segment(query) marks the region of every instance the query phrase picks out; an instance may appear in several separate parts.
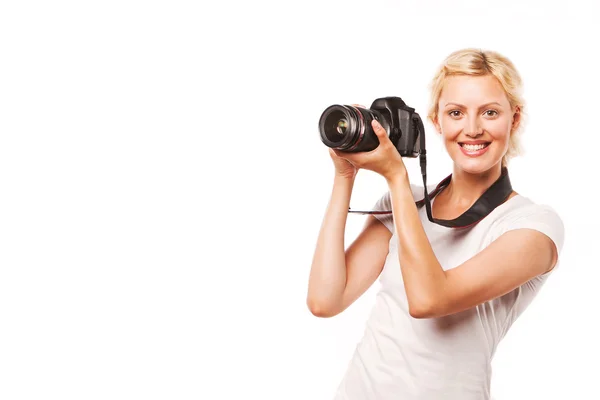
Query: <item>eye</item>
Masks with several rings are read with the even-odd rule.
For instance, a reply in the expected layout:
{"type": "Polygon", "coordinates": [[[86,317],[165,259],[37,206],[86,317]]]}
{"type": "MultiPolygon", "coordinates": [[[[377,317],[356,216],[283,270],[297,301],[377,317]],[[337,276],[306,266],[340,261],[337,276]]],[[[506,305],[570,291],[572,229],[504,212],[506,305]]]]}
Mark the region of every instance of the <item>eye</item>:
{"type": "Polygon", "coordinates": [[[494,117],[498,115],[498,112],[496,110],[490,109],[485,111],[484,114],[489,117],[494,117]]]}
{"type": "Polygon", "coordinates": [[[454,118],[456,118],[460,117],[461,112],[458,110],[452,110],[448,112],[448,115],[454,118]]]}

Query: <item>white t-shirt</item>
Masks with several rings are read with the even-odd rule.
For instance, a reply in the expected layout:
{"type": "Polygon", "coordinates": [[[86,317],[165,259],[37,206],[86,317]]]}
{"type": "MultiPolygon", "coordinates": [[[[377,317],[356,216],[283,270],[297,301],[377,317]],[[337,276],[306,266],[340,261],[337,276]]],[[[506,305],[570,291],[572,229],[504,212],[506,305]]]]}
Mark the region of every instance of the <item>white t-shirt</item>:
{"type": "MultiPolygon", "coordinates": [[[[336,392],[335,400],[356,400],[361,399],[392,400],[486,400],[490,399],[491,360],[499,343],[513,323],[531,302],[551,273],[557,269],[558,264],[550,271],[531,280],[505,295],[462,312],[438,318],[416,319],[410,316],[398,258],[397,243],[392,214],[375,216],[394,234],[389,243],[389,253],[379,280],[381,287],[365,329],[363,338],[357,346],[344,377],[336,392]]],[[[505,232],[521,228],[535,229],[545,234],[553,240],[560,255],[564,238],[564,225],[557,213],[549,206],[536,204],[524,196],[516,195],[498,207],[473,227],[464,229],[448,228],[428,221],[425,205],[418,210],[426,233],[436,256],[444,270],[452,269],[474,256],[505,232]]],[[[388,191],[376,204],[375,210],[392,210],[390,196],[388,191]]],[[[411,185],[415,201],[424,198],[422,186],[411,185]]],[[[428,186],[429,192],[437,185],[428,186]]]]}

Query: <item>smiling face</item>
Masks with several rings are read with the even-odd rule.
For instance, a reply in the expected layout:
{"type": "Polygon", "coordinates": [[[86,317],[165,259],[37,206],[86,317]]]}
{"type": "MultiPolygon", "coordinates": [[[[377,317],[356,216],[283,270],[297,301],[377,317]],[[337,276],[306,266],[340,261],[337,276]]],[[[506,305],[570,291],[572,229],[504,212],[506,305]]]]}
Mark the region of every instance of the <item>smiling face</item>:
{"type": "Polygon", "coordinates": [[[458,75],[447,78],[439,98],[437,118],[434,122],[437,131],[442,135],[446,149],[457,167],[466,172],[476,174],[488,171],[500,164],[509,147],[510,133],[518,127],[520,113],[512,109],[507,96],[499,81],[492,75],[476,76],[458,75]]]}

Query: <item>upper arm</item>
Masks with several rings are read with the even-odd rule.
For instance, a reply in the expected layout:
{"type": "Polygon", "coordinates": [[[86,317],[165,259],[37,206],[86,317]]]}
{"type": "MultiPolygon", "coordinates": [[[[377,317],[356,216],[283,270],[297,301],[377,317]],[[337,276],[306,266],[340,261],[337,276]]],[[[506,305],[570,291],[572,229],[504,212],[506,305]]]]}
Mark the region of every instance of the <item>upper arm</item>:
{"type": "Polygon", "coordinates": [[[533,204],[515,210],[498,221],[492,234],[496,239],[481,251],[457,267],[444,271],[444,283],[436,298],[431,300],[425,311],[424,317],[441,316],[459,312],[499,297],[521,286],[535,277],[550,272],[558,263],[559,257],[564,241],[564,223],[555,210],[548,206],[533,204]]]}
{"type": "Polygon", "coordinates": [[[446,315],[462,311],[501,296],[511,291],[537,276],[550,271],[556,263],[558,258],[558,251],[554,242],[546,235],[536,230],[530,229],[516,229],[503,234],[482,251],[462,264],[455,268],[445,271],[446,280],[444,286],[443,292],[435,305],[429,310],[428,317],[446,315]]]}
{"type": "Polygon", "coordinates": [[[389,242],[392,236],[392,232],[381,222],[371,215],[369,215],[361,232],[347,249],[345,253],[346,269],[346,283],[339,312],[343,311],[348,307],[357,299],[373,284],[380,274],[383,268],[389,249],[389,242]]]}

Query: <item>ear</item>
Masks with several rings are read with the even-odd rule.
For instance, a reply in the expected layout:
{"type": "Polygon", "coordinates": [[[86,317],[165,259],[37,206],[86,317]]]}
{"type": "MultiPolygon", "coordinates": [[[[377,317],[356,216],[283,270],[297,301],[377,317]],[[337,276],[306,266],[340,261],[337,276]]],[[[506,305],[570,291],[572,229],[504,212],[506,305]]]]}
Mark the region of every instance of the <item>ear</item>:
{"type": "Polygon", "coordinates": [[[437,116],[430,122],[432,122],[437,132],[437,133],[441,135],[441,127],[439,123],[438,116],[437,116]]]}
{"type": "Polygon", "coordinates": [[[516,105],[513,115],[512,123],[511,132],[515,131],[519,126],[521,121],[521,116],[520,107],[516,105]]]}

